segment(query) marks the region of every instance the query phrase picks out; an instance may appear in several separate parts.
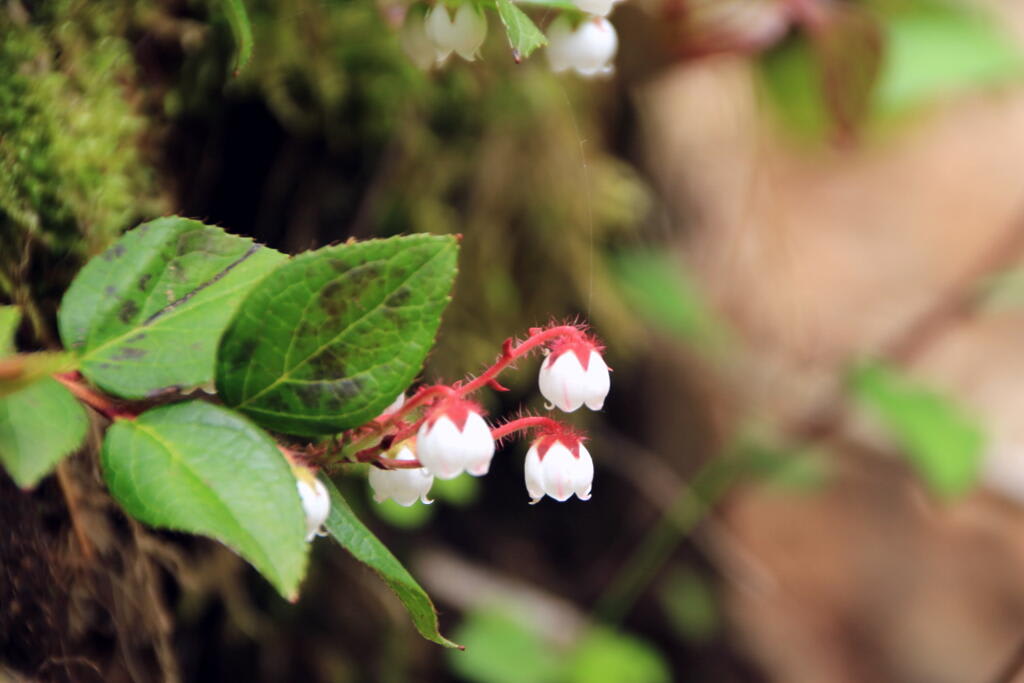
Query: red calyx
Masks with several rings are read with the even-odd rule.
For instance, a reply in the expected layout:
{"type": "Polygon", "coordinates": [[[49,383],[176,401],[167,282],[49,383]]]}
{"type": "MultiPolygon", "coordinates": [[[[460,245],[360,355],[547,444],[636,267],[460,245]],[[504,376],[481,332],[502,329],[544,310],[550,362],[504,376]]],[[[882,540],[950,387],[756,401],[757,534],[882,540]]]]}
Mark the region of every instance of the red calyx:
{"type": "Polygon", "coordinates": [[[435,409],[427,420],[427,424],[432,427],[443,415],[449,418],[460,432],[464,429],[468,417],[471,412],[482,414],[480,407],[476,404],[467,400],[455,398],[446,398],[435,409]]]}
{"type": "Polygon", "coordinates": [[[548,432],[540,436],[533,444],[537,449],[538,459],[542,461],[549,449],[559,442],[569,450],[576,459],[580,458],[579,451],[583,438],[571,430],[567,427],[563,427],[557,431],[548,432]]]}

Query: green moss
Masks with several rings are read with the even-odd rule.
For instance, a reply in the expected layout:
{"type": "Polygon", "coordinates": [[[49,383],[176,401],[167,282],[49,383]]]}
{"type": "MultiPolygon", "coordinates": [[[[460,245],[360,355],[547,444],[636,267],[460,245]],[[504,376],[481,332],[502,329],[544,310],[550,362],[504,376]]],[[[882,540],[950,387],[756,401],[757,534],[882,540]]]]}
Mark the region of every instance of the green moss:
{"type": "Polygon", "coordinates": [[[117,34],[122,28],[118,3],[90,3],[66,1],[50,3],[35,16],[12,16],[12,12],[0,13],[0,81],[0,219],[5,254],[22,253],[26,239],[53,253],[93,254],[143,213],[144,200],[155,195],[152,174],[140,158],[138,142],[145,121],[130,104],[128,88],[134,80],[134,64],[128,43],[117,34]]]}

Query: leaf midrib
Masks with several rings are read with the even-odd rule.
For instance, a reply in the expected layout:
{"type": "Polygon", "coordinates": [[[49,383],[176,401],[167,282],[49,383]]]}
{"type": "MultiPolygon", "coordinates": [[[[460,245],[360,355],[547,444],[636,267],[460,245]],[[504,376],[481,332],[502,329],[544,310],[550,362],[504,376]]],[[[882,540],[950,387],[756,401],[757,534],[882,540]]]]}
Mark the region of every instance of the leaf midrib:
{"type": "MultiPolygon", "coordinates": [[[[373,307],[347,325],[341,331],[293,366],[285,370],[268,385],[251,396],[244,399],[239,403],[238,407],[245,406],[258,398],[274,389],[283,382],[289,380],[291,372],[307,363],[314,357],[335,343],[352,328],[380,309],[394,291],[406,284],[436,259],[445,253],[452,244],[446,243],[430,257],[422,263],[382,297],[373,307]]],[[[321,287],[320,291],[332,282],[337,280],[330,280],[321,287]]],[[[387,261],[392,259],[383,259],[387,261]]]]}
{"type": "MultiPolygon", "coordinates": [[[[180,465],[182,470],[186,473],[201,490],[207,491],[209,495],[218,506],[227,513],[227,518],[231,520],[246,539],[259,554],[261,562],[273,575],[274,582],[279,585],[284,584],[276,566],[255,535],[242,525],[230,507],[214,489],[205,483],[203,479],[189,464],[187,460],[174,448],[173,444],[161,437],[158,431],[136,420],[132,426],[147,436],[160,447],[167,452],[173,462],[180,465]]],[[[159,515],[160,511],[149,508],[159,515]]],[[[212,424],[205,426],[216,429],[212,424]]]]}

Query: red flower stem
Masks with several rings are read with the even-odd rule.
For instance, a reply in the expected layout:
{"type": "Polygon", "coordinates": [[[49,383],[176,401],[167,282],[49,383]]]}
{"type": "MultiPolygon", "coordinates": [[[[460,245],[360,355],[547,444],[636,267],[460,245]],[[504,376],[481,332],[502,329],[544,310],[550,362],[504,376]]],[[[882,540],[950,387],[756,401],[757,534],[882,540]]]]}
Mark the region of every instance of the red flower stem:
{"type": "Polygon", "coordinates": [[[537,416],[531,416],[517,419],[506,423],[491,430],[492,438],[496,441],[514,432],[534,428],[548,428],[553,430],[562,428],[560,423],[550,418],[537,416]]]}
{"type": "Polygon", "coordinates": [[[438,384],[419,388],[406,402],[402,407],[377,423],[377,426],[381,429],[389,427],[406,416],[411,411],[431,401],[440,396],[450,396],[455,394],[455,390],[450,386],[438,384]]]}
{"type": "MultiPolygon", "coordinates": [[[[510,337],[504,342],[502,354],[497,361],[480,375],[463,385],[454,387],[441,384],[422,387],[413,394],[400,409],[385,418],[374,421],[372,425],[373,432],[383,433],[392,428],[414,410],[428,404],[441,397],[464,397],[488,385],[501,389],[496,380],[497,376],[510,365],[537,348],[554,339],[567,336],[582,337],[583,333],[578,327],[571,325],[562,325],[535,332],[517,346],[510,337]]],[[[385,444],[384,439],[376,445],[355,452],[354,459],[358,462],[379,462],[379,454],[386,445],[396,444],[415,435],[428,416],[424,415],[412,423],[400,427],[385,444]]],[[[547,418],[523,418],[498,428],[502,436],[516,430],[536,426],[558,424],[547,418]],[[509,427],[513,424],[522,425],[515,427],[509,427]],[[547,422],[529,422],[534,420],[547,422]]]]}
{"type": "Polygon", "coordinates": [[[514,346],[511,338],[505,341],[502,354],[496,362],[481,374],[466,384],[456,388],[457,396],[465,396],[491,383],[507,367],[536,348],[553,339],[563,336],[582,336],[583,334],[577,327],[570,325],[563,325],[542,330],[534,334],[518,345],[514,346]]]}
{"type": "Polygon", "coordinates": [[[105,396],[84,385],[81,381],[81,375],[75,371],[71,373],[57,373],[52,376],[67,388],[79,400],[111,420],[122,419],[133,419],[137,416],[136,412],[120,406],[105,396]]]}

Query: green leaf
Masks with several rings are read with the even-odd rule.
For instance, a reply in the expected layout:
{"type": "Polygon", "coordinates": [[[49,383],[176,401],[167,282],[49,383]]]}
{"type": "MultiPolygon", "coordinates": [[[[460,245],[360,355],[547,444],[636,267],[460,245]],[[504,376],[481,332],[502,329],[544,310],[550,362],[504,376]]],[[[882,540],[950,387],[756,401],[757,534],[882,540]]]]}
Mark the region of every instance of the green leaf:
{"type": "Polygon", "coordinates": [[[19,308],[15,306],[0,306],[0,357],[15,353],[15,347],[14,342],[16,333],[21,321],[21,312],[19,308]]]}
{"type": "Polygon", "coordinates": [[[77,450],[85,436],[88,425],[88,418],[84,409],[68,390],[52,378],[44,378],[0,399],[0,460],[17,485],[22,488],[30,488],[53,469],[60,460],[77,450]]]}
{"type": "Polygon", "coordinates": [[[685,641],[703,643],[713,638],[720,629],[721,619],[713,587],[698,573],[688,569],[676,569],[667,577],[658,591],[659,603],[669,622],[679,638],[685,641]]]}
{"type": "Polygon", "coordinates": [[[450,236],[417,235],[328,247],[300,255],[255,286],[224,334],[217,359],[217,388],[225,403],[239,409],[265,427],[286,433],[308,436],[334,433],[362,424],[379,414],[416,377],[434,340],[456,271],[457,240],[450,236]]]}
{"type": "Polygon", "coordinates": [[[481,683],[556,683],[565,679],[559,656],[543,638],[527,625],[506,606],[488,605],[471,610],[459,626],[457,636],[466,646],[465,653],[452,652],[449,657],[449,665],[460,677],[481,683]]]}
{"type": "Polygon", "coordinates": [[[879,363],[862,365],[853,372],[850,385],[854,398],[874,412],[908,456],[910,461],[933,491],[944,497],[955,497],[968,491],[975,482],[978,474],[984,440],[981,427],[950,399],[920,385],[895,369],[879,363]]]}
{"type": "Polygon", "coordinates": [[[603,628],[593,628],[580,642],[569,664],[568,683],[669,683],[673,678],[664,659],[653,646],[633,636],[603,628]]]}
{"type": "Polygon", "coordinates": [[[254,41],[252,27],[243,0],[223,0],[223,9],[236,44],[235,58],[232,70],[236,76],[250,61],[253,53],[254,41]]]}
{"type": "Polygon", "coordinates": [[[130,515],[149,525],[211,536],[232,548],[264,575],[286,598],[294,600],[306,568],[308,548],[305,538],[305,519],[292,470],[270,437],[235,412],[205,402],[195,401],[156,408],[133,420],[119,420],[108,430],[102,449],[103,472],[110,491],[130,515]]]}
{"type": "Polygon", "coordinates": [[[887,55],[875,103],[878,113],[895,113],[965,89],[996,85],[1009,82],[1019,82],[1024,73],[1024,57],[1012,36],[981,10],[964,4],[927,0],[900,3],[884,21],[887,46],[887,55]]]}
{"type": "Polygon", "coordinates": [[[347,503],[330,480],[320,477],[331,496],[331,510],[325,525],[328,532],[359,561],[367,565],[381,577],[404,605],[409,612],[415,627],[424,638],[447,647],[462,648],[455,643],[443,637],[438,630],[438,620],[435,608],[429,597],[410,574],[394,556],[355,515],[347,503]]]}
{"type": "Polygon", "coordinates": [[[510,45],[518,57],[527,57],[536,49],[547,44],[547,39],[529,17],[519,8],[509,0],[496,0],[497,11],[501,20],[505,27],[510,45]]]}
{"type": "Polygon", "coordinates": [[[284,255],[200,222],[176,217],[166,217],[149,222],[127,233],[101,255],[91,260],[73,281],[62,302],[58,320],[64,346],[81,354],[81,373],[109,394],[131,399],[142,399],[173,388],[187,389],[213,382],[216,347],[221,333],[250,287],[287,259],[284,255]]]}
{"type": "Polygon", "coordinates": [[[624,303],[652,325],[706,350],[720,350],[727,341],[725,330],[706,305],[700,292],[685,272],[682,265],[664,253],[645,250],[620,251],[610,263],[610,268],[624,303]]]}

